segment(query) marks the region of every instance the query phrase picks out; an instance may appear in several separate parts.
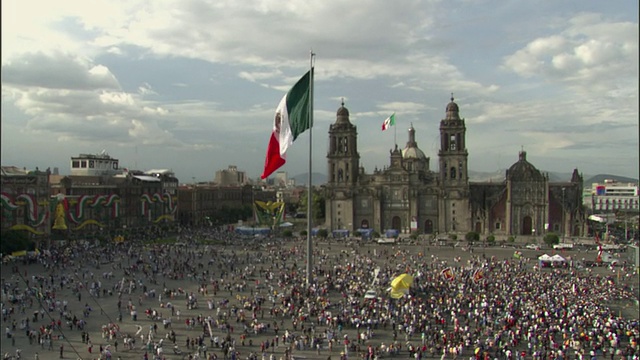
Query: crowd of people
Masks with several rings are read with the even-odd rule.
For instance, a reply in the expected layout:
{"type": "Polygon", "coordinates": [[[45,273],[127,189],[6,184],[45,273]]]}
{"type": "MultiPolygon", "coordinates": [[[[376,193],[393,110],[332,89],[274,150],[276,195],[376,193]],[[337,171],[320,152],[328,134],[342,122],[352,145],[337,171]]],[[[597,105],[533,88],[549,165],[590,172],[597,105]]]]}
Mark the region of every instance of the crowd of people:
{"type": "Polygon", "coordinates": [[[382,245],[318,240],[314,246],[312,279],[306,280],[306,238],[246,238],[225,230],[182,229],[178,243],[165,244],[129,239],[123,243],[94,246],[79,243],[53,248],[32,260],[22,259],[2,267],[2,319],[6,329],[1,345],[7,357],[106,359],[254,359],[285,360],[300,357],[323,359],[436,358],[488,360],[495,359],[590,359],[633,360],[640,356],[640,327],[637,312],[637,270],[630,266],[595,271],[570,267],[543,269],[537,266],[535,251],[516,259],[505,249],[478,251],[410,245],[382,245]],[[407,273],[414,279],[409,289],[399,298],[389,296],[389,285],[396,276],[407,273]],[[373,290],[377,296],[364,296],[373,290]]]}

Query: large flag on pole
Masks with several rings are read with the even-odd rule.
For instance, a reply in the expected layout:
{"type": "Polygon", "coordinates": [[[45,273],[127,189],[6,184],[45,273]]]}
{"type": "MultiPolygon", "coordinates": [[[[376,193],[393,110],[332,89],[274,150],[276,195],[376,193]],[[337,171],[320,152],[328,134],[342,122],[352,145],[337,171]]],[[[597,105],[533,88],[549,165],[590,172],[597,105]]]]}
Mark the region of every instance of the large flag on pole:
{"type": "Polygon", "coordinates": [[[286,163],[286,151],[301,133],[310,128],[309,106],[310,96],[311,69],[285,94],[278,106],[275,113],[273,127],[267,150],[264,169],[261,178],[264,179],[286,163]]]}
{"type": "Polygon", "coordinates": [[[395,113],[394,113],[386,119],[384,121],[382,125],[382,131],[387,130],[391,126],[395,125],[395,113]]]}

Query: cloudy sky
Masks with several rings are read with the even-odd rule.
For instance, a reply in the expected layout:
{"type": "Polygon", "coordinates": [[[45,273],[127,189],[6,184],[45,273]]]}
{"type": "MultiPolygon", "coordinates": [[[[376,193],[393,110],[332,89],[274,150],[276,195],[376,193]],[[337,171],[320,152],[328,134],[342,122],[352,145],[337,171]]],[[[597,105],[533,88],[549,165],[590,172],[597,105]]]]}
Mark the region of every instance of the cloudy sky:
{"type": "MultiPolygon", "coordinates": [[[[470,171],[496,171],[510,167],[524,148],[529,161],[543,171],[569,172],[576,168],[584,174],[609,173],[637,178],[639,169],[638,58],[638,0],[509,1],[501,0],[399,0],[308,1],[304,0],[119,1],[111,0],[2,0],[2,97],[1,160],[3,166],[58,168],[62,174],[69,174],[69,157],[106,151],[124,167],[142,169],[170,168],[182,182],[213,180],[215,171],[234,165],[256,179],[262,171],[274,110],[284,93],[308,70],[310,50],[316,53],[313,143],[313,171],[325,173],[329,125],[334,121],[342,98],[358,128],[360,160],[367,172],[388,165],[396,131],[399,147],[407,142],[407,128],[413,123],[419,148],[432,158],[431,169],[437,172],[438,128],[452,93],[466,121],[470,171]],[[397,129],[381,132],[382,121],[395,111],[397,129]]],[[[307,171],[309,136],[306,132],[290,148],[284,170],[293,176],[307,171]]]]}

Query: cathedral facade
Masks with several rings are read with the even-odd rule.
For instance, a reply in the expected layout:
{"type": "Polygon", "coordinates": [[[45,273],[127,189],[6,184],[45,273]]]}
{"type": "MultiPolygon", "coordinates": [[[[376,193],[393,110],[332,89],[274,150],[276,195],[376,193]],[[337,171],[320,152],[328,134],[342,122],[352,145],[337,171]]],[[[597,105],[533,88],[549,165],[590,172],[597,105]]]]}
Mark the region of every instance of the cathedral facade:
{"type": "Polygon", "coordinates": [[[368,174],[359,162],[357,127],[350,122],[348,109],[343,104],[337,111],[336,120],[329,128],[328,179],[324,187],[326,226],[330,231],[353,232],[365,229],[372,229],[380,233],[410,234],[464,234],[471,231],[486,235],[542,235],[550,231],[564,236],[582,236],[585,232],[585,216],[582,205],[582,176],[575,169],[570,182],[550,182],[547,174],[542,173],[526,160],[526,152],[520,152],[518,161],[508,169],[502,182],[471,182],[469,178],[465,120],[459,116],[459,108],[452,98],[446,109],[445,118],[440,121],[440,147],[438,152],[437,171],[431,170],[429,157],[418,147],[415,130],[412,125],[408,130],[408,141],[402,150],[396,145],[389,153],[389,165],[368,174]]]}

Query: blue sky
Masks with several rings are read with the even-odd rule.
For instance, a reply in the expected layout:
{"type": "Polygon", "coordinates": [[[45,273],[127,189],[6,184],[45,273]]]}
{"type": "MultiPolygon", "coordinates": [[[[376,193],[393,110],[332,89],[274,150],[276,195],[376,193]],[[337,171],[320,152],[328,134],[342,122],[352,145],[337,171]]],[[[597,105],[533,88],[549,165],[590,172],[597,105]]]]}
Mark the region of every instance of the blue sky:
{"type": "MultiPolygon", "coordinates": [[[[407,128],[413,123],[419,148],[432,158],[430,170],[437,171],[438,127],[452,92],[466,121],[470,170],[501,171],[517,161],[520,149],[527,150],[527,159],[543,171],[570,172],[575,168],[585,174],[607,173],[639,178],[638,57],[638,1],[556,0],[526,1],[482,0],[440,1],[436,0],[277,1],[273,0],[159,1],[57,1],[2,1],[2,112],[1,165],[34,168],[58,167],[63,174],[69,173],[70,158],[81,153],[98,154],[104,149],[124,167],[142,169],[170,168],[183,182],[213,180],[216,171],[234,165],[256,179],[262,171],[273,115],[280,98],[309,67],[309,51],[316,53],[313,171],[326,173],[327,132],[343,99],[358,130],[361,161],[367,172],[387,166],[396,130],[399,147],[407,142],[407,128]],[[382,121],[395,111],[397,129],[381,132],[382,121]]],[[[308,136],[302,134],[290,149],[283,170],[294,176],[307,171],[308,136]]]]}

